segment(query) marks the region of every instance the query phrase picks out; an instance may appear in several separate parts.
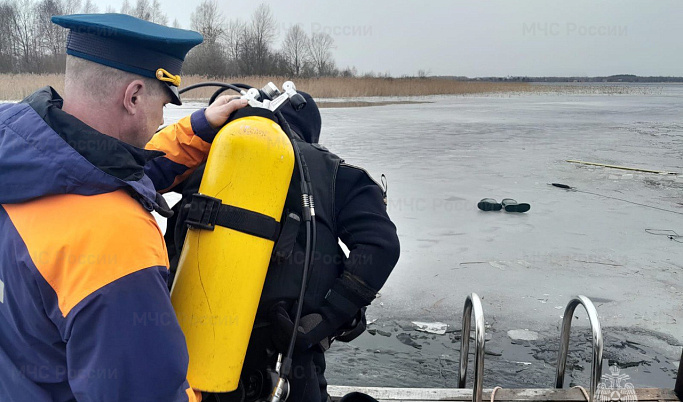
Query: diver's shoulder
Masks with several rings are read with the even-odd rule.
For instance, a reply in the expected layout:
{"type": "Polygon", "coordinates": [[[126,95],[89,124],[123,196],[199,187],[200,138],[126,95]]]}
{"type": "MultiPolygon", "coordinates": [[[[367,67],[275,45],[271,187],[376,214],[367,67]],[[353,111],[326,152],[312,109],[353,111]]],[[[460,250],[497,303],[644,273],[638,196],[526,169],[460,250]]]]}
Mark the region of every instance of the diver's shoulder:
{"type": "MultiPolygon", "coordinates": [[[[383,188],[382,184],[371,175],[368,170],[362,167],[348,163],[342,160],[340,164],[339,171],[338,175],[339,175],[343,178],[354,178],[358,180],[366,179],[381,188],[383,188]]],[[[384,175],[380,176],[384,178],[384,175]]]]}

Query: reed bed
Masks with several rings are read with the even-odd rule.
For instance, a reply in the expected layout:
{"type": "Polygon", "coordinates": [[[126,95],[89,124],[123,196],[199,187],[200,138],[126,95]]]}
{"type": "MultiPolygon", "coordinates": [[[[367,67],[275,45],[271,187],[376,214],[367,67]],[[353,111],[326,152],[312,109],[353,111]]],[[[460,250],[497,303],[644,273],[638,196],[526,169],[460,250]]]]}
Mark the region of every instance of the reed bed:
{"type": "MultiPolygon", "coordinates": [[[[416,97],[433,95],[506,94],[542,93],[573,94],[626,94],[648,92],[652,89],[631,86],[611,85],[537,85],[526,83],[500,82],[460,81],[442,78],[384,78],[325,77],[321,78],[299,78],[294,80],[298,89],[308,92],[317,98],[348,98],[371,97],[416,97]]],[[[51,85],[60,93],[63,89],[64,74],[0,74],[0,100],[21,100],[40,87],[51,85]]],[[[288,78],[275,76],[253,77],[225,77],[219,78],[193,75],[183,77],[181,88],[197,83],[207,81],[238,82],[260,87],[271,81],[280,87],[288,78]]],[[[187,93],[184,97],[188,99],[208,99],[216,88],[201,88],[187,93]]]]}
{"type": "Polygon", "coordinates": [[[64,78],[64,74],[0,74],[0,100],[21,100],[35,91],[40,88],[48,85],[54,87],[60,94],[63,90],[64,78]]]}
{"type": "MultiPolygon", "coordinates": [[[[448,79],[426,78],[365,78],[343,77],[325,77],[321,78],[303,78],[293,79],[298,89],[307,92],[317,98],[344,98],[397,96],[401,97],[437,95],[490,93],[501,92],[522,92],[533,91],[532,86],[525,83],[503,83],[460,81],[448,79]]],[[[280,87],[287,77],[268,76],[266,77],[232,77],[217,79],[223,82],[241,82],[257,87],[261,87],[271,81],[280,87]]],[[[192,98],[209,98],[215,89],[199,89],[187,94],[192,98]]],[[[205,81],[216,81],[216,79],[198,76],[184,77],[183,86],[205,81]]]]}

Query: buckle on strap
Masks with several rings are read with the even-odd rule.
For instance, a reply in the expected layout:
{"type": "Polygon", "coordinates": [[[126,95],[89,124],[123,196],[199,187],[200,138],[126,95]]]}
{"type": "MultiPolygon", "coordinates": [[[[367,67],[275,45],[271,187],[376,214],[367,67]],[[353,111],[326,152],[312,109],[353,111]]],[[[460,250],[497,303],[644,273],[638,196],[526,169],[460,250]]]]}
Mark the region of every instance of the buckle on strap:
{"type": "Polygon", "coordinates": [[[223,204],[222,200],[201,194],[193,193],[190,203],[184,207],[189,209],[185,223],[191,227],[212,231],[218,226],[223,227],[272,241],[277,241],[280,231],[280,223],[272,217],[257,212],[234,206],[223,204]]]}
{"type": "Polygon", "coordinates": [[[189,204],[189,211],[185,223],[191,227],[201,229],[213,231],[214,230],[222,202],[222,200],[201,194],[197,193],[192,195],[191,201],[189,204]]]}

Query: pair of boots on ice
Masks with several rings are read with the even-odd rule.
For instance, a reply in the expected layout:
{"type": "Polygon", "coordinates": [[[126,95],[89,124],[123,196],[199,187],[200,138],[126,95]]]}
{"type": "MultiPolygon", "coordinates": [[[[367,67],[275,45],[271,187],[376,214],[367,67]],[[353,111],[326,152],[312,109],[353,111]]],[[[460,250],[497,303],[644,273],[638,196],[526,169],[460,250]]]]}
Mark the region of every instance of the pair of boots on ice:
{"type": "Polygon", "coordinates": [[[499,204],[495,199],[489,198],[484,198],[477,205],[480,210],[485,211],[499,211],[504,208],[506,212],[517,212],[521,213],[526,212],[530,210],[530,205],[526,203],[519,203],[515,200],[510,198],[505,198],[499,204]]]}

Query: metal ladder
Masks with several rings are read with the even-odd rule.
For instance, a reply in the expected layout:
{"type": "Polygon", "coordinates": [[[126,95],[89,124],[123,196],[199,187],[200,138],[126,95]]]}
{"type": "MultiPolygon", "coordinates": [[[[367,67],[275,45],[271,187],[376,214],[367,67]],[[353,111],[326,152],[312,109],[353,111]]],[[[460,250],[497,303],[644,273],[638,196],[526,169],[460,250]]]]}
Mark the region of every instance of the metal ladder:
{"type": "Polygon", "coordinates": [[[580,295],[573,298],[568,304],[564,313],[561,331],[561,343],[558,358],[558,364],[556,374],[556,388],[563,388],[565,370],[569,344],[570,330],[574,312],[578,305],[582,305],[587,312],[592,332],[592,361],[590,387],[589,398],[589,402],[594,402],[597,386],[600,381],[602,372],[603,338],[596,308],[588,297],[580,295]]]}
{"type": "MultiPolygon", "coordinates": [[[[592,347],[593,351],[589,397],[589,402],[595,402],[595,397],[597,386],[600,381],[602,372],[603,338],[596,308],[588,297],[580,295],[571,299],[565,310],[561,331],[561,338],[556,375],[556,388],[562,388],[564,383],[564,377],[568,352],[570,332],[573,315],[577,306],[582,305],[587,312],[592,330],[592,347]]],[[[473,391],[472,402],[482,402],[483,378],[485,347],[485,321],[480,297],[476,293],[471,293],[466,299],[463,311],[458,388],[465,388],[468,362],[469,342],[472,314],[474,310],[475,330],[475,361],[473,391]]]]}
{"type": "Polygon", "coordinates": [[[471,326],[471,321],[472,311],[474,311],[475,329],[475,363],[473,393],[473,402],[482,402],[483,377],[485,346],[485,323],[481,301],[479,296],[475,293],[471,293],[466,299],[464,307],[462,321],[461,344],[458,388],[465,388],[468,362],[469,341],[471,326]]]}

